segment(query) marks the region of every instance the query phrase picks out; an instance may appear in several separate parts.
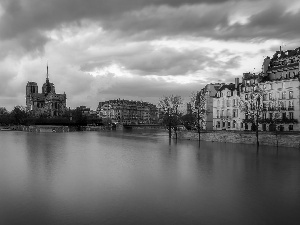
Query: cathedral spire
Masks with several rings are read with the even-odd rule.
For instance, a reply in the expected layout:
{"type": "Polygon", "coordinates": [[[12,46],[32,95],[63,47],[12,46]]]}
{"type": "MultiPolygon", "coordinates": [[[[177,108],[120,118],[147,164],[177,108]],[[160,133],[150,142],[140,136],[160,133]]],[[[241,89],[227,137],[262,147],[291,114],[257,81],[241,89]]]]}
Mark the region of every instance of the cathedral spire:
{"type": "Polygon", "coordinates": [[[48,61],[47,64],[47,79],[49,79],[48,68],[48,61]]]}

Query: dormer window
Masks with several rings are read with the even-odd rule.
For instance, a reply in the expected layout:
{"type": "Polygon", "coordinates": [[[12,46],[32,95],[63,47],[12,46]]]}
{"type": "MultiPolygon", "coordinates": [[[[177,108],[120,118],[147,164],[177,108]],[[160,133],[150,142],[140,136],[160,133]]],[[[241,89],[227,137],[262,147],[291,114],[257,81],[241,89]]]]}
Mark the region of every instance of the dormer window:
{"type": "Polygon", "coordinates": [[[227,94],[228,97],[231,96],[231,91],[228,91],[227,94]]]}

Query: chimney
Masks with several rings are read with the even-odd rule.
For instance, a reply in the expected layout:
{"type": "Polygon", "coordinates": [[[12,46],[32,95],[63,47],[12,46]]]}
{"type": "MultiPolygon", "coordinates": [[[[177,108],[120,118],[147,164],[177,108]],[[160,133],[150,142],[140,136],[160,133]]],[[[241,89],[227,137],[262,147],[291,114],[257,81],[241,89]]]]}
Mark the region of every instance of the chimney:
{"type": "Polygon", "coordinates": [[[235,78],[235,89],[238,89],[239,83],[239,78],[235,78]]]}
{"type": "Polygon", "coordinates": [[[280,53],[282,50],[281,45],[280,47],[280,53]]]}

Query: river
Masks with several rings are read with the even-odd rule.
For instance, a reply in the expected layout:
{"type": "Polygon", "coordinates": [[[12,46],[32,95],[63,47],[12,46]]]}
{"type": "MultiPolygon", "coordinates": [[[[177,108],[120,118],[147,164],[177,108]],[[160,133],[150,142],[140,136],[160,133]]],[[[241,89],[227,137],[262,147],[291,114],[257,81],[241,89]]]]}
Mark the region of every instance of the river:
{"type": "Polygon", "coordinates": [[[208,142],[201,142],[199,147],[198,141],[177,140],[168,141],[167,133],[141,130],[128,132],[116,131],[90,132],[51,133],[32,133],[9,131],[0,133],[0,224],[42,224],[84,225],[97,224],[105,225],[118,224],[169,224],[173,225],[196,224],[237,224],[241,225],[266,224],[300,224],[300,150],[291,148],[261,147],[258,152],[254,145],[208,142]]]}

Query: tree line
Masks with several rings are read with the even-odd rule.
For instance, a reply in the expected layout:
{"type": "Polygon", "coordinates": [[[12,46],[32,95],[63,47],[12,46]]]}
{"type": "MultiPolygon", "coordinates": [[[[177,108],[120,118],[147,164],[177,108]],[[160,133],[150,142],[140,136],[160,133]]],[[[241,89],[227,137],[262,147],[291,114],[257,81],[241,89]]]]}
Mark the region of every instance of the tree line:
{"type": "Polygon", "coordinates": [[[31,113],[27,111],[25,107],[21,106],[15,106],[12,111],[8,111],[5,107],[0,107],[0,126],[21,125],[54,125],[77,126],[85,126],[88,124],[106,125],[107,121],[101,120],[103,119],[90,118],[82,114],[82,112],[79,107],[75,109],[66,110],[62,116],[58,117],[49,117],[49,115],[43,114],[37,117],[31,113]]]}

